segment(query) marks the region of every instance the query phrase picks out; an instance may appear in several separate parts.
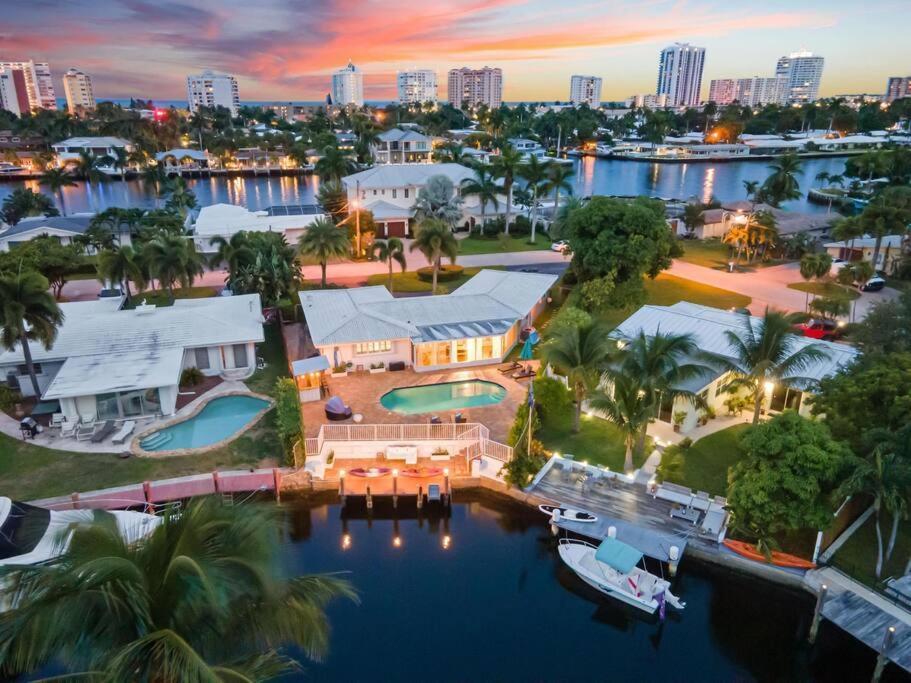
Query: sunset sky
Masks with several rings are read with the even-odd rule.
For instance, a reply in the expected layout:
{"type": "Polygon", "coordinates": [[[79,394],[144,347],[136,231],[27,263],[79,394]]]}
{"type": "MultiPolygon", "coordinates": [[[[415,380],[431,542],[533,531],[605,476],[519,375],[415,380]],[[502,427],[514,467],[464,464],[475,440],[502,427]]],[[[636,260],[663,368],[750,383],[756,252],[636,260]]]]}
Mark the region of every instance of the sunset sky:
{"type": "Polygon", "coordinates": [[[827,58],[820,95],[884,91],[887,76],[911,73],[911,50],[906,35],[907,0],[715,2],[700,0],[195,0],[7,0],[0,23],[0,59],[48,61],[57,79],[73,65],[91,74],[97,97],[184,98],[186,74],[208,68],[238,76],[242,100],[319,100],[329,90],[329,74],[351,59],[364,71],[366,99],[394,99],[394,73],[409,66],[436,69],[444,97],[446,70],[456,66],[500,66],[504,71],[504,100],[566,100],[571,73],[603,76],[603,99],[612,100],[655,89],[658,50],[675,40],[707,47],[703,88],[706,95],[710,78],[772,75],[778,56],[804,47],[827,58]]]}

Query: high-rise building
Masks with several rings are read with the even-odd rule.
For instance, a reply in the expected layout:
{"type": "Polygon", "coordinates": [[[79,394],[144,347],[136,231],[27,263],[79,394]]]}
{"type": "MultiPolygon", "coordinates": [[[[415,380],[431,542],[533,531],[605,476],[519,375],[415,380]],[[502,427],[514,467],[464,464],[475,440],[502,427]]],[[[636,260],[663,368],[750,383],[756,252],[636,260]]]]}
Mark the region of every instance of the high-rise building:
{"type": "Polygon", "coordinates": [[[587,104],[592,108],[598,108],[601,104],[601,98],[602,78],[593,76],[583,75],[571,75],[570,100],[574,105],[587,104]]]}
{"type": "Polygon", "coordinates": [[[691,107],[699,105],[705,54],[705,48],[693,46],[687,43],[676,43],[661,51],[659,66],[657,89],[657,95],[667,95],[668,106],[675,107],[691,107]]]}
{"type": "Polygon", "coordinates": [[[91,79],[86,73],[71,67],[63,77],[64,90],[66,97],[68,110],[72,114],[82,111],[91,111],[95,109],[96,103],[91,79]]]}
{"type": "Polygon", "coordinates": [[[20,69],[0,68],[0,108],[19,116],[30,111],[30,106],[24,72],[20,69]]]}
{"type": "Polygon", "coordinates": [[[647,108],[652,110],[659,109],[663,109],[669,107],[668,96],[664,94],[659,95],[648,93],[641,93],[630,96],[626,101],[626,107],[647,108]]]}
{"type": "Polygon", "coordinates": [[[436,103],[438,96],[437,80],[435,71],[426,69],[399,71],[397,75],[397,89],[398,101],[403,104],[421,103],[430,102],[436,103]]]}
{"type": "Polygon", "coordinates": [[[48,63],[29,60],[20,62],[0,61],[0,69],[18,71],[22,73],[28,105],[27,109],[36,110],[41,108],[55,110],[57,108],[55,91],[48,63]]]}
{"type": "Polygon", "coordinates": [[[798,104],[812,102],[817,99],[824,66],[824,57],[802,50],[780,58],[777,63],[776,75],[787,79],[785,102],[798,104]]]}
{"type": "Polygon", "coordinates": [[[907,98],[911,97],[911,76],[903,77],[889,77],[886,92],[883,100],[888,103],[892,102],[898,99],[907,98]]]}
{"type": "Polygon", "coordinates": [[[454,107],[461,108],[465,103],[469,109],[483,104],[491,108],[499,108],[502,102],[502,69],[486,67],[479,69],[471,69],[467,68],[453,69],[448,72],[448,100],[454,107]]]}
{"type": "Polygon", "coordinates": [[[332,88],[331,95],[333,104],[339,106],[355,105],[359,107],[364,105],[363,88],[363,74],[350,60],[346,67],[333,73],[332,78],[332,88]]]}
{"type": "Polygon", "coordinates": [[[233,76],[225,74],[218,74],[207,70],[198,75],[188,75],[187,80],[187,99],[190,112],[195,112],[200,107],[214,108],[220,106],[224,107],[230,110],[232,117],[237,115],[239,106],[239,91],[237,81],[233,76]]]}
{"type": "Polygon", "coordinates": [[[713,79],[710,83],[708,101],[722,106],[732,104],[736,99],[736,83],[735,79],[713,79]]]}
{"type": "Polygon", "coordinates": [[[768,104],[783,104],[787,102],[788,84],[787,79],[781,76],[769,77],[762,77],[757,76],[750,78],[736,79],[735,99],[742,105],[751,107],[762,106],[768,104]]]}

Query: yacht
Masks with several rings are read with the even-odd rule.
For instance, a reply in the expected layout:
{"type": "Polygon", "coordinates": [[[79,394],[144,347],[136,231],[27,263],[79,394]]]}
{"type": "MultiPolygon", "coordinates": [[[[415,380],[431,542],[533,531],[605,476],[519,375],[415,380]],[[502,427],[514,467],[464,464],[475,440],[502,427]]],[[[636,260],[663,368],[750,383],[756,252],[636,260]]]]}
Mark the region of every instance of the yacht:
{"type": "Polygon", "coordinates": [[[657,611],[663,619],[666,603],[681,611],[686,605],[671,593],[669,581],[650,573],[644,567],[643,554],[635,548],[608,536],[598,547],[580,540],[560,539],[558,551],[563,562],[584,581],[601,593],[653,614],[657,611]]]}

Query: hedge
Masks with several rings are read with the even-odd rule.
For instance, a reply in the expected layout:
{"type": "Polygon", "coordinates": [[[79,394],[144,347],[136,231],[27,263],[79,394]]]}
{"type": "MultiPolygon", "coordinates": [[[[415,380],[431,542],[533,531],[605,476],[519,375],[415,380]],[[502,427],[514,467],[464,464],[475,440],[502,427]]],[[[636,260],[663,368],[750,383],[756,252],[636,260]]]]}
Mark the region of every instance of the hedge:
{"type": "MultiPolygon", "coordinates": [[[[459,265],[451,264],[449,265],[441,265],[437,277],[437,282],[448,282],[458,280],[463,274],[464,268],[459,265]]],[[[417,269],[417,275],[420,280],[427,282],[432,282],[433,278],[433,268],[429,266],[417,269]]]]}

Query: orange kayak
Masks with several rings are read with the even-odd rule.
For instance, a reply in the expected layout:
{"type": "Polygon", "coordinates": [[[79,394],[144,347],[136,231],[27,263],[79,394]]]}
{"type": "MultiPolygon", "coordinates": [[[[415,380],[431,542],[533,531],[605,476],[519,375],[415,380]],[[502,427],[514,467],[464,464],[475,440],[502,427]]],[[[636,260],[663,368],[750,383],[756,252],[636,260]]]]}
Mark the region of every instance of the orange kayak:
{"type": "MultiPolygon", "coordinates": [[[[771,564],[782,567],[801,569],[812,569],[816,567],[815,563],[793,555],[776,551],[772,552],[771,564]]],[[[769,563],[769,561],[763,553],[758,551],[755,545],[741,541],[729,540],[725,540],[724,545],[738,554],[752,560],[760,562],[769,563]]]]}

